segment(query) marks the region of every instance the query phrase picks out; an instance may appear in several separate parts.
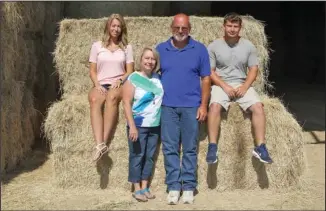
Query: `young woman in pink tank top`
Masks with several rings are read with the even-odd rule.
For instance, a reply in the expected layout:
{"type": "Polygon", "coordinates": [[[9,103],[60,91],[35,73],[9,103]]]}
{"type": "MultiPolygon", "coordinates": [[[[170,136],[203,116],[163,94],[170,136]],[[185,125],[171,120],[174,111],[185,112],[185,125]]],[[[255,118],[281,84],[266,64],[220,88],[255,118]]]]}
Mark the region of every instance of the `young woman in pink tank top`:
{"type": "Polygon", "coordinates": [[[89,97],[91,122],[96,144],[93,156],[93,161],[97,161],[101,158],[103,154],[108,152],[107,140],[113,136],[112,132],[118,119],[118,112],[119,106],[122,96],[122,84],[134,70],[134,63],[132,46],[128,44],[127,35],[127,30],[125,22],[122,16],[118,14],[112,14],[108,19],[105,25],[104,32],[102,40],[96,42],[92,45],[89,58],[90,66],[90,77],[95,86],[89,91],[89,97]],[[102,116],[101,108],[105,102],[105,108],[104,113],[102,116]]]}

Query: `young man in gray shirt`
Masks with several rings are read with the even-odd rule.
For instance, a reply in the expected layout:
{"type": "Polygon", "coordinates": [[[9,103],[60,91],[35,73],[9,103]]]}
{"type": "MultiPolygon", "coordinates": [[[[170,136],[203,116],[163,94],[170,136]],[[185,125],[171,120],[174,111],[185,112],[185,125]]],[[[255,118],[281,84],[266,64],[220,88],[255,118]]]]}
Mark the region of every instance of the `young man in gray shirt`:
{"type": "Polygon", "coordinates": [[[235,13],[230,13],[225,16],[224,21],[224,37],[216,40],[209,45],[208,49],[210,57],[212,89],[208,117],[208,131],[209,145],[206,159],[209,164],[217,163],[217,142],[222,110],[228,110],[231,101],[236,101],[245,112],[250,111],[252,115],[252,122],[255,139],[255,147],[252,153],[256,157],[262,162],[267,163],[273,163],[269,155],[265,142],[265,117],[263,105],[257,93],[251,85],[256,79],[258,71],[258,61],[256,48],[250,41],[239,36],[241,28],[242,22],[241,16],[235,13]],[[247,74],[247,67],[249,70],[247,74]]]}

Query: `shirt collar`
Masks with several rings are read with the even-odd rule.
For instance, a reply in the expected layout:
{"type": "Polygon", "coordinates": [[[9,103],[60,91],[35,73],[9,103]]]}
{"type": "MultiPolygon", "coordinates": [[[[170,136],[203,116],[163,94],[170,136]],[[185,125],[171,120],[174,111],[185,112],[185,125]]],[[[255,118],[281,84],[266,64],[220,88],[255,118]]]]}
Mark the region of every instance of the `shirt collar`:
{"type": "Polygon", "coordinates": [[[172,37],[169,38],[166,42],[166,49],[170,51],[177,51],[186,50],[192,48],[196,47],[195,46],[195,42],[191,36],[189,36],[189,41],[187,45],[182,49],[175,48],[172,44],[171,41],[172,41],[172,37]]]}

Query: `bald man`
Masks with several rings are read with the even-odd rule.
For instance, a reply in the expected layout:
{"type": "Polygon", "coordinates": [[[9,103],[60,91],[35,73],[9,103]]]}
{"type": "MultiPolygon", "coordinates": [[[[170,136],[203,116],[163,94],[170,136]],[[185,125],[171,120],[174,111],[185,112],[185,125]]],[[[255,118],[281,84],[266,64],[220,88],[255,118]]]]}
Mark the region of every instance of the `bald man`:
{"type": "Polygon", "coordinates": [[[164,156],[164,162],[166,173],[166,178],[165,182],[169,193],[167,197],[168,204],[176,204],[179,199],[181,190],[184,203],[193,203],[194,199],[194,192],[197,186],[196,169],[197,171],[197,147],[199,128],[199,123],[205,121],[207,114],[207,110],[210,91],[210,70],[209,55],[205,46],[201,43],[193,39],[189,34],[191,30],[191,26],[188,15],[183,14],[178,14],[173,19],[171,26],[172,36],[166,41],[161,43],[156,47],[160,55],[161,63],[162,83],[164,91],[161,116],[161,130],[162,148],[164,156]],[[182,161],[180,167],[180,143],[182,146],[182,161]]]}

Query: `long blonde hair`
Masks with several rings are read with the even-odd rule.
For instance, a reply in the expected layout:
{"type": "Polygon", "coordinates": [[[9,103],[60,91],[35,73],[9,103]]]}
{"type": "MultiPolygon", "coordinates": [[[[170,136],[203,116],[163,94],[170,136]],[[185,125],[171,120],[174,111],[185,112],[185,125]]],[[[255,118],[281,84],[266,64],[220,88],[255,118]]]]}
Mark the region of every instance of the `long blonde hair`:
{"type": "Polygon", "coordinates": [[[104,29],[104,33],[102,39],[102,44],[104,48],[108,47],[110,40],[110,36],[109,29],[113,20],[116,19],[120,22],[121,26],[121,32],[118,38],[119,46],[124,51],[128,44],[127,33],[127,29],[126,24],[122,15],[118,14],[111,14],[107,21],[106,21],[104,29]]]}

